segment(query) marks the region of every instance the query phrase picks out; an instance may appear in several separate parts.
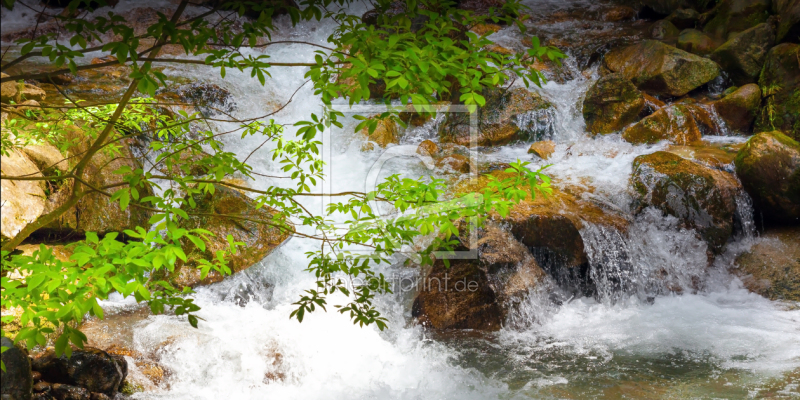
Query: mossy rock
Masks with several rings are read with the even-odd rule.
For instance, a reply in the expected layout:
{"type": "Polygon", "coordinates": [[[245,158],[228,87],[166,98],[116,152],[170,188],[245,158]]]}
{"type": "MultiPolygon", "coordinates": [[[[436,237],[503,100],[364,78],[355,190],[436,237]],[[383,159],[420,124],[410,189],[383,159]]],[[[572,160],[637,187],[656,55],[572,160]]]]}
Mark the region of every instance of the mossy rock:
{"type": "Polygon", "coordinates": [[[756,82],[766,59],[767,53],[775,42],[775,30],[772,23],[762,23],[737,35],[723,44],[710,55],[711,59],[718,63],[736,85],[742,85],[756,82]]]}
{"type": "Polygon", "coordinates": [[[755,132],[765,132],[775,130],[780,130],[796,140],[800,140],[800,61],[800,45],[792,43],[783,43],[772,48],[767,54],[765,63],[758,82],[764,97],[761,109],[755,123],[755,132]]]}
{"type": "Polygon", "coordinates": [[[583,114],[588,130],[594,134],[604,134],[618,131],[637,120],[645,105],[645,101],[642,94],[631,81],[619,74],[611,74],[601,78],[589,89],[583,102],[583,114]]]}
{"type": "Polygon", "coordinates": [[[717,42],[699,30],[693,29],[684,29],[678,36],[676,47],[680,49],[696,55],[704,56],[713,52],[718,46],[717,42]]]}
{"type": "Polygon", "coordinates": [[[679,29],[673,24],[668,20],[660,20],[653,24],[651,28],[650,34],[652,39],[657,40],[673,45],[675,44],[680,33],[680,29],[679,29]]]}
{"type": "Polygon", "coordinates": [[[800,227],[783,228],[768,230],[760,235],[759,242],[754,245],[747,251],[736,258],[732,272],[740,277],[745,287],[752,291],[772,300],[800,301],[800,227]]]}
{"type": "Polygon", "coordinates": [[[756,208],[765,219],[772,222],[782,224],[795,224],[800,223],[800,143],[778,131],[760,133],[752,137],[739,152],[735,160],[736,172],[745,189],[752,198],[756,208]]]}
{"type": "Polygon", "coordinates": [[[681,8],[672,12],[666,19],[679,29],[683,30],[696,28],[700,23],[701,16],[699,12],[691,8],[681,8]]]}
{"type": "Polygon", "coordinates": [[[778,26],[776,38],[777,42],[792,42],[796,43],[800,42],[800,2],[793,0],[773,0],[772,5],[773,13],[781,17],[778,26]]]}
{"type": "Polygon", "coordinates": [[[689,144],[699,141],[701,137],[701,133],[690,110],[689,110],[686,105],[674,104],[658,110],[625,130],[622,135],[623,139],[631,143],[638,144],[652,144],[662,140],[668,140],[673,143],[682,145],[689,144]]]}
{"type": "Polygon", "coordinates": [[[724,121],[728,128],[735,132],[751,132],[754,121],[760,109],[761,99],[761,91],[758,85],[754,84],[747,84],[737,89],[723,98],[712,103],[713,107],[720,118],[724,121]]]}
{"type": "Polygon", "coordinates": [[[228,266],[233,274],[246,269],[260,261],[286,240],[294,227],[272,210],[266,207],[256,208],[256,203],[244,194],[223,185],[215,185],[214,194],[197,195],[194,199],[197,207],[193,209],[186,205],[181,208],[190,213],[189,218],[182,221],[180,227],[187,229],[203,228],[216,234],[206,245],[206,251],[201,251],[189,240],[182,241],[182,247],[188,258],[186,263],[179,262],[168,278],[174,284],[180,287],[193,287],[221,281],[224,277],[213,270],[203,279],[198,268],[200,259],[211,261],[215,259],[215,252],[228,249],[227,235],[231,235],[236,242],[243,242],[244,246],[239,247],[235,255],[227,257],[228,266]]]}
{"type": "Polygon", "coordinates": [[[736,210],[736,195],[740,188],[739,184],[731,174],[703,166],[668,152],[660,151],[652,154],[640,156],[634,160],[631,181],[636,195],[634,207],[637,213],[648,207],[655,207],[665,214],[674,216],[680,220],[683,227],[695,230],[713,252],[719,253],[733,233],[736,210]]]}
{"type": "Polygon", "coordinates": [[[761,23],[766,22],[770,15],[770,6],[771,0],[722,0],[713,11],[714,17],[707,22],[703,30],[712,37],[718,40],[724,40],[728,39],[730,34],[744,31],[761,23]]]}
{"type": "Polygon", "coordinates": [[[619,73],[626,78],[631,80],[639,89],[654,95],[682,96],[717,77],[720,71],[716,63],[712,61],[665,44],[658,41],[648,40],[634,45],[613,50],[605,55],[604,64],[610,71],[619,73]]]}
{"type": "MultiPolygon", "coordinates": [[[[552,136],[554,132],[555,116],[555,107],[540,95],[523,88],[511,89],[487,89],[482,93],[486,100],[486,104],[478,109],[477,146],[499,146],[520,141],[540,140],[552,136]]],[[[439,135],[441,143],[454,143],[470,147],[470,118],[468,113],[462,112],[448,113],[445,123],[440,124],[439,135]]]]}

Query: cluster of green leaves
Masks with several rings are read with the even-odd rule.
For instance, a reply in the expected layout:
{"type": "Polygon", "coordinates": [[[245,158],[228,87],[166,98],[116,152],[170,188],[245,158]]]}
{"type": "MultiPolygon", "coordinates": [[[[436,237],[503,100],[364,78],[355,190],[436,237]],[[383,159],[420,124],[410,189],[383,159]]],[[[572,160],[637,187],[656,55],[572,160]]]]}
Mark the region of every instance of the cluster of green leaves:
{"type": "MultiPolygon", "coordinates": [[[[430,263],[433,251],[451,251],[457,244],[448,238],[458,233],[458,220],[482,221],[491,210],[503,214],[524,196],[519,186],[528,187],[531,195],[549,192],[549,179],[540,171],[530,171],[523,162],[512,164],[513,179],[493,181],[484,192],[446,201],[444,181],[390,177],[371,192],[335,194],[346,199],[330,205],[325,216],[311,213],[300,202],[323,177],[317,133],[333,126],[343,127],[337,118],[344,114],[329,109],[337,98],[345,98],[351,105],[372,97],[422,107],[443,100],[455,100],[471,106],[484,106],[483,90],[518,79],[539,85],[544,77],[529,66],[536,60],[558,61],[564,55],[534,38],[532,47],[525,53],[506,56],[490,51],[490,40],[468,30],[483,23],[512,23],[525,30],[518,17],[523,7],[515,0],[481,15],[460,9],[452,1],[408,0],[401,2],[402,12],[389,12],[399,6],[387,0],[377,0],[377,18],[367,22],[346,12],[351,0],[302,0],[299,7],[247,1],[214,2],[216,9],[181,21],[182,2],[174,16],[161,15],[139,36],[124,17],[114,13],[92,18],[70,12],[56,16],[70,36],[70,47],[58,43],[51,34],[18,41],[23,55],[3,68],[31,57],[46,57],[60,70],[27,77],[39,79],[115,64],[131,69],[129,76],[142,94],[153,96],[167,84],[167,76],[150,66],[154,63],[190,63],[218,69],[224,79],[227,69],[247,71],[264,86],[274,65],[308,68],[306,75],[327,108],[326,112],[297,123],[297,138],[285,138],[282,126],[262,118],[234,120],[240,127],[225,133],[200,128],[204,116],[179,109],[162,114],[151,99],[137,98],[118,105],[84,107],[76,101],[67,109],[26,116],[34,122],[8,122],[16,137],[47,141],[67,151],[78,145],[70,140],[70,125],[78,128],[105,152],[118,153],[121,141],[134,138],[149,144],[140,167],[123,167],[116,171],[120,183],[90,189],[108,196],[122,208],[139,207],[152,211],[151,226],[123,232],[128,239],[120,242],[113,233],[101,239],[89,234],[69,261],[58,260],[44,247],[31,257],[3,252],[3,270],[17,272],[23,279],[2,278],[3,302],[23,309],[25,330],[15,337],[31,346],[42,343],[47,334],[56,329],[58,351],[69,352],[68,341],[80,346],[85,339],[76,328],[85,314],[103,316],[97,302],[115,291],[148,303],[155,313],[170,307],[196,325],[196,304],[165,280],[150,279],[188,259],[183,249],[189,243],[203,251],[212,234],[208,231],[182,228],[194,214],[196,195],[213,194],[219,184],[250,192],[259,206],[274,210],[271,220],[260,221],[296,235],[321,241],[320,250],[308,253],[310,271],[318,283],[301,297],[292,316],[301,321],[306,314],[327,305],[327,295],[341,291],[349,300],[336,308],[360,325],[375,324],[382,330],[387,323],[373,304],[374,296],[390,291],[384,276],[374,271],[377,264],[389,262],[406,248],[424,243],[422,236],[435,236],[421,253],[421,263],[430,263]],[[309,63],[274,63],[267,54],[254,55],[245,49],[269,44],[275,28],[272,18],[280,12],[287,12],[293,22],[328,19],[338,24],[326,47],[309,63]],[[271,157],[296,187],[271,186],[259,191],[225,181],[232,176],[254,179],[253,167],[224,149],[222,135],[261,136],[272,143],[271,157]],[[186,53],[204,60],[159,58],[156,49],[163,44],[180,45],[186,53]],[[79,65],[80,58],[97,49],[115,55],[117,61],[79,65]],[[248,20],[226,17],[214,22],[206,18],[222,10],[254,17],[248,20]],[[298,233],[288,221],[313,228],[314,235],[298,233]],[[381,203],[395,211],[388,217],[379,212],[381,203]],[[371,255],[354,251],[352,247],[371,249],[371,255]],[[153,47],[142,48],[147,39],[155,41],[153,47]],[[113,135],[102,136],[113,123],[113,135]],[[372,93],[379,85],[385,88],[381,93],[372,93]]],[[[229,249],[199,263],[204,278],[212,270],[225,274],[230,272],[225,260],[238,246],[229,236],[229,249]]],[[[361,122],[372,132],[380,119],[397,119],[397,109],[361,122]]],[[[74,0],[70,10],[92,6],[88,0],[74,0]]],[[[17,144],[4,132],[3,151],[17,144]]],[[[67,173],[57,179],[84,179],[67,173]]]]}

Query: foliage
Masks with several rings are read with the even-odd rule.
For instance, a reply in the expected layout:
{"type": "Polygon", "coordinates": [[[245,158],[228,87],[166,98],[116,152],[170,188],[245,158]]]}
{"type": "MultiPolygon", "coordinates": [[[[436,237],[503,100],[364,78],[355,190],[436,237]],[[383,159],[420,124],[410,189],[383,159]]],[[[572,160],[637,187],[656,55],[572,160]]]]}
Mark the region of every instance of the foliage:
{"type": "MultiPolygon", "coordinates": [[[[66,206],[44,215],[3,245],[2,299],[5,306],[22,307],[24,329],[14,338],[30,346],[44,345],[48,334],[56,334],[56,351],[70,353],[69,341],[80,348],[86,340],[76,327],[86,314],[103,317],[99,302],[114,291],[148,304],[154,313],[170,310],[197,326],[197,307],[188,295],[165,281],[151,279],[158,270],[171,269],[187,259],[180,244],[188,240],[203,251],[212,233],[201,229],[183,230],[181,222],[195,214],[194,194],[213,193],[216,184],[247,191],[260,206],[274,210],[273,219],[259,221],[296,236],[321,241],[320,250],[308,253],[308,270],[317,277],[316,286],[302,295],[292,316],[301,321],[307,313],[327,306],[327,296],[338,291],[346,295],[349,302],[334,306],[360,325],[376,324],[382,330],[387,324],[371,300],[390,289],[374,266],[388,261],[427,234],[436,236],[422,251],[421,263],[430,263],[432,251],[452,251],[455,244],[447,233],[457,234],[457,221],[481,221],[491,210],[504,214],[525,195],[518,189],[523,182],[532,196],[549,193],[549,179],[540,171],[530,171],[522,161],[511,165],[514,179],[492,182],[483,193],[444,201],[445,182],[438,179],[409,179],[393,175],[370,192],[330,194],[342,200],[330,205],[323,216],[310,213],[299,203],[323,177],[317,133],[332,126],[341,127],[340,113],[328,108],[322,116],[311,114],[308,121],[299,121],[296,139],[283,136],[283,127],[264,116],[243,119],[227,116],[239,128],[226,132],[214,132],[202,121],[208,117],[185,111],[162,114],[156,91],[167,86],[168,77],[153,64],[195,64],[218,70],[223,79],[230,68],[246,71],[263,86],[271,76],[270,69],[276,66],[308,68],[306,75],[327,108],[342,97],[352,105],[377,96],[370,88],[382,83],[387,87],[378,97],[388,105],[393,99],[419,106],[450,99],[471,106],[483,106],[482,89],[510,83],[513,78],[539,85],[544,78],[529,65],[544,58],[557,62],[564,55],[533,38],[533,46],[525,53],[507,57],[486,50],[491,40],[468,31],[469,27],[488,22],[511,23],[525,30],[518,18],[521,6],[515,0],[481,14],[458,9],[453,1],[404,0],[401,13],[386,12],[398,4],[377,0],[378,18],[369,24],[345,11],[351,0],[302,0],[299,8],[241,1],[214,2],[207,12],[182,20],[187,1],[180,2],[172,16],[162,15],[139,36],[123,17],[112,12],[89,19],[84,12],[53,15],[70,35],[67,47],[54,32],[18,40],[22,56],[3,65],[4,70],[32,57],[44,57],[58,69],[50,72],[19,74],[1,80],[27,79],[51,80],[54,76],[114,65],[129,67],[130,88],[112,104],[87,106],[70,98],[65,107],[43,107],[39,112],[13,115],[3,129],[2,151],[31,142],[50,142],[65,151],[75,148],[75,128],[90,145],[70,162],[70,172],[42,178],[73,185],[67,206],[89,193],[101,193],[125,208],[138,207],[153,211],[152,226],[125,231],[126,240],[114,233],[102,237],[89,233],[68,262],[56,259],[44,245],[30,257],[12,252],[27,236],[65,212],[66,206]],[[313,63],[274,63],[268,54],[255,55],[248,48],[267,47],[276,28],[272,19],[280,10],[288,13],[293,22],[327,19],[338,24],[326,47],[317,52],[313,63]],[[295,187],[248,188],[225,180],[233,175],[256,179],[252,167],[225,150],[220,137],[231,134],[256,135],[273,144],[272,159],[295,187]],[[85,166],[102,153],[114,155],[124,140],[136,140],[147,145],[140,168],[123,167],[115,172],[119,182],[102,187],[92,185],[85,166]],[[180,45],[186,53],[204,59],[180,59],[158,56],[164,44],[180,45]],[[91,64],[79,63],[87,53],[100,50],[115,56],[118,60],[91,64]],[[314,235],[300,233],[288,221],[313,228],[314,235]],[[378,212],[379,204],[388,205],[395,213],[387,217],[378,212]],[[373,250],[370,255],[351,251],[354,246],[373,250]],[[334,223],[341,215],[350,216],[343,227],[334,223]],[[226,10],[228,15],[216,22],[210,17],[226,10]],[[13,270],[25,278],[12,280],[6,273],[13,270]],[[152,47],[142,46],[147,38],[155,41],[152,47]],[[370,284],[347,285],[357,280],[370,284]]],[[[210,261],[201,259],[201,272],[231,273],[225,260],[240,246],[228,236],[229,248],[210,261]]],[[[77,0],[70,3],[71,10],[90,7],[93,1],[77,0]]],[[[357,129],[376,126],[373,119],[365,119],[357,129]]],[[[379,118],[397,118],[396,110],[379,118]]]]}

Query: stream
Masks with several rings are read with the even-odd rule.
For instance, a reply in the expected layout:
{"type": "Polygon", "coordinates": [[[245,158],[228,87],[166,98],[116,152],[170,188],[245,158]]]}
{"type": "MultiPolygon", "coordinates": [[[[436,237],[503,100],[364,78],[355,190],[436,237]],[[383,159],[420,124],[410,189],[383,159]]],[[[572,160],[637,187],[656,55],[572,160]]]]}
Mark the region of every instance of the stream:
{"type": "MultiPolygon", "coordinates": [[[[582,97],[599,74],[588,57],[575,55],[566,61],[568,79],[554,80],[535,90],[556,106],[551,135],[557,150],[546,162],[526,153],[530,142],[480,150],[476,155],[480,163],[506,163],[520,159],[533,162],[533,167],[552,164],[546,171],[557,183],[585,187],[593,199],[632,219],[630,232],[622,234],[586,224],[581,233],[592,266],[599,260],[636,272],[624,290],[597,278],[597,295],[590,297],[562,295],[556,302],[550,294],[532,290],[499,332],[434,333],[415,324],[410,312],[415,293],[396,286],[395,293],[376,298],[380,310],[388,319],[388,330],[357,326],[333,309],[312,313],[300,323],[288,317],[303,290],[314,286],[304,253],[318,248],[317,242],[294,236],[258,264],[221,282],[197,289],[196,301],[201,307],[199,329],[192,329],[182,317],[143,314],[131,299],[113,298],[103,304],[111,317],[88,327],[89,343],[100,347],[120,342],[156,361],[166,371],[164,381],[131,396],[135,399],[575,399],[613,398],[650,399],[723,398],[800,397],[800,309],[790,304],[770,301],[743,288],[741,281],[727,272],[736,256],[761,240],[754,232],[754,216],[746,194],[738,202],[744,227],[708,268],[707,246],[691,232],[678,228],[676,219],[652,211],[633,217],[629,182],[633,158],[667,148],[669,144],[631,145],[616,134],[594,137],[587,133],[581,113],[582,97]],[[650,271],[663,271],[677,290],[665,291],[652,281],[650,271]]],[[[363,138],[352,132],[356,120],[349,119],[344,129],[335,129],[326,137],[327,181],[313,190],[336,192],[369,188],[368,177],[398,174],[410,177],[432,175],[459,180],[445,171],[428,169],[418,156],[398,155],[383,163],[383,149],[362,151],[363,138]]],[[[302,83],[305,69],[275,67],[264,88],[246,73],[229,70],[225,80],[203,68],[167,67],[165,74],[194,82],[216,84],[230,92],[233,114],[242,117],[265,114],[285,102],[302,83]]],[[[540,15],[534,19],[538,36],[575,40],[594,32],[612,32],[616,38],[640,35],[643,28],[610,23],[541,22],[557,12],[584,7],[589,14],[597,4],[584,0],[532,0],[525,2],[540,15]]],[[[295,137],[293,123],[323,110],[309,83],[300,89],[286,108],[271,118],[285,125],[287,137],[295,137]]],[[[303,23],[274,36],[323,44],[333,27],[332,23],[303,23]]],[[[416,148],[421,141],[435,138],[438,119],[408,131],[393,151],[416,148]]],[[[300,45],[269,46],[267,54],[286,63],[312,59],[313,49],[300,45]]],[[[377,268],[396,282],[421,278],[419,270],[398,263],[377,268]]],[[[242,139],[236,136],[226,138],[226,149],[244,157],[264,139],[252,136],[242,139]]],[[[249,159],[256,172],[268,175],[278,172],[266,145],[249,159]]],[[[500,44],[514,46],[520,35],[508,26],[493,36],[500,44]]],[[[745,142],[746,136],[705,136],[704,141],[721,146],[745,142]]],[[[291,183],[264,177],[247,183],[256,189],[291,183]]],[[[322,211],[323,201],[313,198],[302,203],[307,209],[322,211]]],[[[142,368],[129,361],[131,377],[142,376],[142,368]]],[[[213,130],[224,131],[236,126],[218,123],[213,130]]],[[[352,7],[353,14],[360,14],[368,8],[352,7]]],[[[343,298],[332,297],[329,304],[340,304],[343,298]]]]}

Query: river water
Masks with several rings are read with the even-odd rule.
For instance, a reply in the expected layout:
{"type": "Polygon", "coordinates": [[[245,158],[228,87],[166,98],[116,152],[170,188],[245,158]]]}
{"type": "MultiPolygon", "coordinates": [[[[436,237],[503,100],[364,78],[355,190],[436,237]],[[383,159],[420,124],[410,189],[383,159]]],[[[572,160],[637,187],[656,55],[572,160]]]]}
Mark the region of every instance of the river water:
{"type": "MultiPolygon", "coordinates": [[[[389,320],[389,328],[382,332],[374,327],[358,327],[336,312],[315,312],[300,323],[288,317],[303,290],[313,287],[314,277],[303,271],[307,264],[305,252],[316,249],[318,243],[293,237],[258,264],[222,283],[198,289],[196,299],[201,308],[199,329],[191,329],[184,320],[170,315],[125,317],[133,305],[127,299],[114,299],[103,304],[109,312],[124,311],[97,330],[157,362],[167,373],[161,385],[146,385],[133,399],[445,399],[744,398],[766,396],[800,396],[800,311],[793,305],[769,301],[742,288],[741,282],[726,272],[736,255],[760,239],[747,230],[740,232],[711,267],[707,267],[706,245],[670,219],[653,212],[631,217],[629,180],[634,157],[667,148],[667,144],[633,146],[615,135],[593,138],[586,133],[580,110],[582,97],[598,73],[577,56],[568,62],[571,78],[535,89],[557,107],[551,131],[557,146],[548,173],[562,183],[592,188],[592,197],[634,220],[627,236],[588,225],[581,231],[590,260],[624,255],[624,262],[636,267],[630,290],[620,294],[600,284],[596,298],[566,298],[558,305],[547,293],[531,292],[499,332],[488,334],[471,332],[435,334],[415,325],[409,312],[414,293],[401,291],[377,299],[381,311],[389,320]],[[647,271],[665,271],[683,294],[653,289],[647,271]],[[129,332],[114,334],[120,326],[132,328],[129,332]]],[[[380,165],[382,150],[361,151],[363,139],[353,133],[351,129],[335,130],[325,137],[328,180],[324,189],[337,191],[369,189],[368,176],[393,174],[453,176],[426,167],[417,157],[396,157],[380,165]]],[[[233,113],[242,117],[265,114],[285,102],[303,82],[304,70],[276,67],[264,88],[247,74],[228,70],[226,80],[203,69],[185,67],[164,70],[169,76],[220,85],[232,93],[233,113]]],[[[293,123],[321,110],[321,103],[307,84],[299,90],[290,104],[273,118],[286,125],[286,137],[294,137],[293,123]]],[[[539,35],[574,40],[591,32],[629,29],[611,23],[537,22],[539,35]]],[[[535,161],[523,143],[477,153],[480,162],[535,161]]],[[[333,25],[326,23],[305,23],[284,37],[323,44],[333,25]]],[[[580,0],[569,2],[540,0],[528,4],[545,16],[581,7],[591,11],[596,4],[580,0]]],[[[270,46],[267,54],[282,61],[308,61],[314,53],[308,46],[270,46]]],[[[394,151],[436,137],[434,122],[406,134],[394,151]]],[[[268,175],[277,172],[266,145],[249,159],[257,172],[268,175]]],[[[264,139],[228,137],[225,148],[244,157],[264,139]]],[[[379,267],[389,277],[415,279],[420,271],[399,264],[379,267]]],[[[494,35],[501,44],[512,46],[518,35],[507,28],[494,35]]],[[[288,182],[261,178],[248,184],[257,189],[288,182]]],[[[718,143],[741,143],[747,138],[719,136],[705,139],[718,143]]],[[[319,199],[304,202],[306,208],[322,211],[319,199]]],[[[140,367],[131,362],[131,377],[142,378],[140,367]]],[[[743,197],[743,219],[754,225],[743,197]]],[[[216,124],[214,130],[229,130],[233,125],[216,124]]],[[[98,333],[95,342],[106,340],[98,333]]]]}

